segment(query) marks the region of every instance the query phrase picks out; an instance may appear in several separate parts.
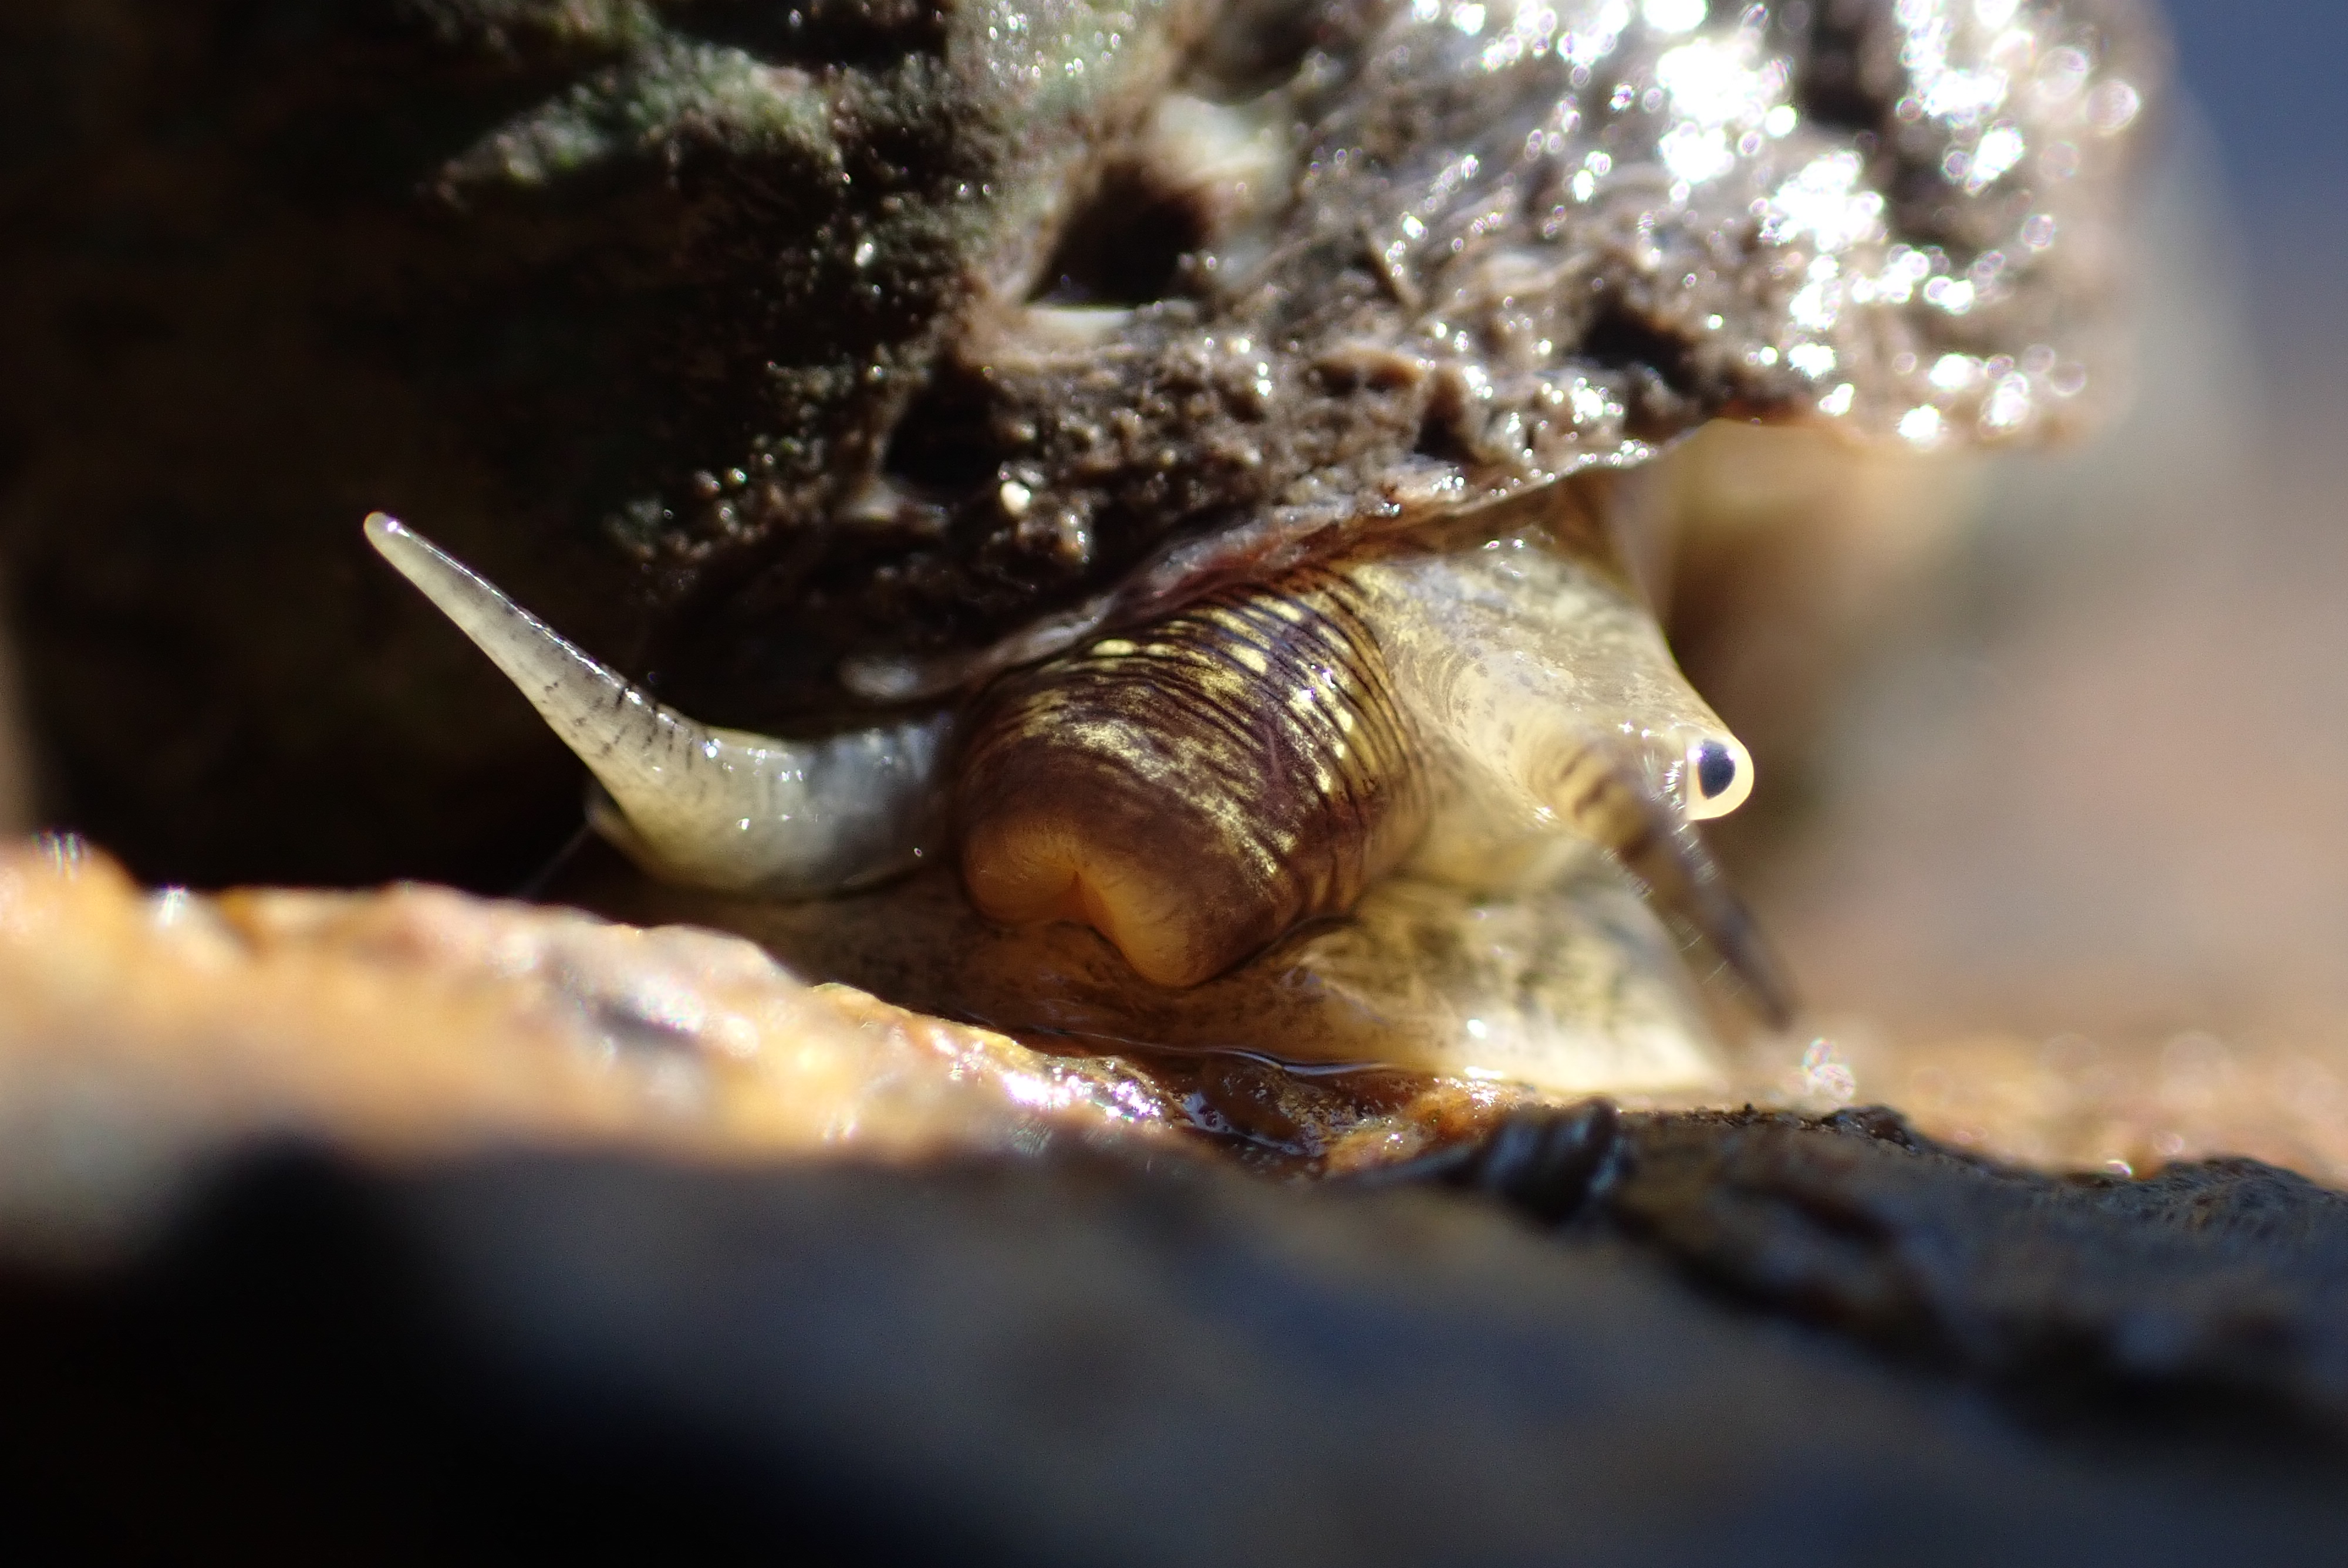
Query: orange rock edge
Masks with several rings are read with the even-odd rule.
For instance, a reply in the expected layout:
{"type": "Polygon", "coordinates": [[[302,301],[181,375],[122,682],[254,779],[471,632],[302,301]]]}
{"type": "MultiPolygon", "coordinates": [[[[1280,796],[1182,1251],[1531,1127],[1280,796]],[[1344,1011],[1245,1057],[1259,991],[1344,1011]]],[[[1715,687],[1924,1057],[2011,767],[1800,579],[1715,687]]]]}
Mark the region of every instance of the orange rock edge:
{"type": "MultiPolygon", "coordinates": [[[[0,1216],[100,1207],[207,1151],[272,1133],[306,1136],[372,1157],[411,1159],[510,1144],[627,1148],[691,1158],[773,1159],[844,1153],[887,1160],[1128,1141],[1214,1143],[1280,1173],[1338,1172],[1405,1157],[1473,1131],[1531,1097],[1528,1091],[1389,1071],[1290,1075],[1250,1057],[1066,1055],[978,1028],[909,1011],[844,986],[807,986],[747,941],[688,927],[616,925],[566,908],[481,899],[423,885],[360,892],[245,889],[213,897],[144,891],[103,854],[67,838],[0,847],[0,1216]]],[[[2216,1153],[2251,1153],[2337,1184],[2348,1178],[2341,1089],[2296,1056],[2251,1061],[2175,1043],[2143,1072],[2002,1038],[1848,1051],[1778,1040],[1750,1051],[1739,1098],[1819,1109],[1857,1097],[1892,1102],[1929,1135],[2034,1165],[2136,1168],[2216,1153]]]]}
{"type": "Polygon", "coordinates": [[[1524,1098],[1508,1087],[1380,1073],[1292,1078],[1254,1060],[1175,1060],[1151,1066],[1117,1057],[1055,1053],[986,1030],[909,1011],[841,985],[807,986],[747,940],[680,926],[633,927],[561,907],[489,900],[414,884],[360,892],[249,889],[212,897],[143,890],[103,853],[66,838],[0,847],[0,1204],[57,1187],[119,1189],[201,1151],[276,1133],[309,1137],[372,1156],[417,1158],[508,1143],[623,1147],[691,1157],[757,1160],[843,1151],[881,1159],[1209,1135],[1283,1168],[1341,1169],[1408,1154],[1478,1126],[1524,1098]]]}

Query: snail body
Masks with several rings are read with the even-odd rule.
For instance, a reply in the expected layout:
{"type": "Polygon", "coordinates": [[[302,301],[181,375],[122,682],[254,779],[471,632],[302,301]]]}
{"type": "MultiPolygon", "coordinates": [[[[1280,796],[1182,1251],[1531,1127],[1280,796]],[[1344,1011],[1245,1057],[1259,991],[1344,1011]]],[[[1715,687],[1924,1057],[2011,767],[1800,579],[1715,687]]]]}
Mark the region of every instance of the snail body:
{"type": "MultiPolygon", "coordinates": [[[[673,884],[774,899],[836,895],[939,859],[950,832],[967,902],[919,895],[866,939],[901,957],[905,941],[991,959],[922,1001],[997,1023],[1173,1043],[1220,1030],[1201,1042],[1453,1068],[1506,1058],[1512,1076],[1581,1089],[1589,1041],[1654,1036],[1673,1082],[1691,1073],[1685,1000],[1670,985],[1596,1030],[1590,999],[1484,1004],[1558,984],[1562,932],[1591,945],[1591,856],[1609,856],[1720,953],[1766,1015],[1786,1015],[1784,984],[1688,825],[1692,812],[1732,807],[1749,787],[1750,761],[1684,681],[1630,588],[1601,565],[1576,559],[1550,521],[1534,522],[1465,551],[1427,543],[1306,568],[1205,598],[1131,637],[1110,637],[995,681],[971,704],[801,743],[714,729],[675,712],[581,651],[394,518],[370,518],[369,538],[500,665],[595,774],[590,821],[649,874],[673,884]],[[1428,933],[1469,919],[1515,925],[1543,956],[1531,972],[1486,973],[1428,933]],[[1114,959],[993,939],[969,915],[994,927],[1086,926],[1114,959]],[[1316,996],[1266,1013],[1262,992],[1303,981],[1316,996]],[[1308,928],[1352,917],[1334,942],[1308,928]]],[[[1593,1086],[1637,1081],[1617,1066],[1593,1086]]]]}

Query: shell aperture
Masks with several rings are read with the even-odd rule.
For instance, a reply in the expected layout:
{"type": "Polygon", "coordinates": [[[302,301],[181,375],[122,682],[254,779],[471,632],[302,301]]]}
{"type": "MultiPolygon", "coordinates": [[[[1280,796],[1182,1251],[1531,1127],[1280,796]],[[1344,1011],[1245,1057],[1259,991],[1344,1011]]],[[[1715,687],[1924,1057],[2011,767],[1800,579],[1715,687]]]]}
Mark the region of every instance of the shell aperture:
{"type": "Polygon", "coordinates": [[[953,717],[942,712],[810,742],[790,742],[703,725],[672,711],[577,648],[455,559],[386,514],[376,513],[365,523],[367,539],[495,662],[596,777],[590,821],[651,875],[685,885],[778,897],[819,896],[891,875],[918,863],[938,825],[934,777],[950,743],[953,717]]]}

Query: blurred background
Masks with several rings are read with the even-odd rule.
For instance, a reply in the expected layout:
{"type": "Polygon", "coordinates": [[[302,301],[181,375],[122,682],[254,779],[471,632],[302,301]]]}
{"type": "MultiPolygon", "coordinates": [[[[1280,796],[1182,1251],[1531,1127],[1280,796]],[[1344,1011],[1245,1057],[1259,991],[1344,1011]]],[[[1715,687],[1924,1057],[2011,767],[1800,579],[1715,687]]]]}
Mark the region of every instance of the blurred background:
{"type": "Polygon", "coordinates": [[[1802,978],[1824,1033],[1794,1068],[1776,1041],[1758,1077],[1794,1075],[1812,1095],[1893,1101],[1948,1133],[2045,1157],[2135,1163],[2214,1147],[2260,1153],[2348,1178],[2348,143],[2335,130],[2347,98],[2348,10],[2316,0],[2169,0],[2182,86],[2146,225],[2147,294],[2132,409],[2089,448],[1981,470],[1980,526],[1959,536],[1908,637],[1834,722],[1833,767],[1791,835],[1748,873],[1756,900],[1802,978]]]}

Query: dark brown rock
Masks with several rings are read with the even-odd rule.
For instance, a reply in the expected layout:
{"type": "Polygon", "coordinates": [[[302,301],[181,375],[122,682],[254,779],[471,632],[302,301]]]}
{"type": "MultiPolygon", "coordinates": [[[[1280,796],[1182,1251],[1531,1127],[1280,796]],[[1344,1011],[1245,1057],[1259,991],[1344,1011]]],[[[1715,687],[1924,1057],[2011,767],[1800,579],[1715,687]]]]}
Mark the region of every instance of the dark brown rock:
{"type": "Polygon", "coordinates": [[[1889,4],[1760,6],[1687,28],[1605,9],[1250,4],[1194,50],[1220,7],[1055,0],[994,6],[602,0],[6,0],[0,15],[11,130],[0,155],[9,238],[0,255],[0,548],[56,817],[96,833],[150,879],[518,878],[573,825],[570,767],[489,672],[363,555],[355,525],[371,507],[403,512],[593,651],[716,723],[822,726],[880,700],[950,692],[1039,615],[1152,616],[1211,580],[1335,548],[1366,528],[1646,456],[1706,416],[1823,417],[1920,442],[2020,439],[2075,422],[2116,270],[2109,221],[2162,67],[2138,6],[2104,0],[2036,5],[2029,56],[1993,65],[1988,24],[1910,39],[1889,4]]]}
{"type": "MultiPolygon", "coordinates": [[[[65,1526],[89,1553],[232,1551],[244,1560],[472,1561],[549,1553],[846,1562],[1097,1563],[2122,1565],[2333,1563],[2347,1522],[2339,1450],[2282,1429],[2119,1406],[2049,1431],[1963,1386],[1690,1291],[1643,1248],[1600,1237],[1548,1235],[1471,1201],[1410,1193],[1341,1196],[1193,1166],[1019,1161],[895,1172],[839,1165],[718,1173],[600,1158],[492,1157],[397,1179],[282,1155],[236,1166],[146,1258],[102,1275],[0,1274],[0,1478],[19,1530],[65,1526]]],[[[1680,1122],[1692,1142],[1718,1141],[1719,1123],[1680,1122]]]]}
{"type": "Polygon", "coordinates": [[[2254,1159],[2181,1163],[2139,1179],[2097,1173],[2059,1176],[1998,1164],[1922,1139],[1891,1111],[1877,1108],[1816,1119],[1754,1112],[1628,1118],[1603,1202],[1609,1220],[1716,1287],[1982,1378],[2031,1401],[2228,1399],[2340,1430],[2348,1429],[2348,1197],[2254,1159]]]}

